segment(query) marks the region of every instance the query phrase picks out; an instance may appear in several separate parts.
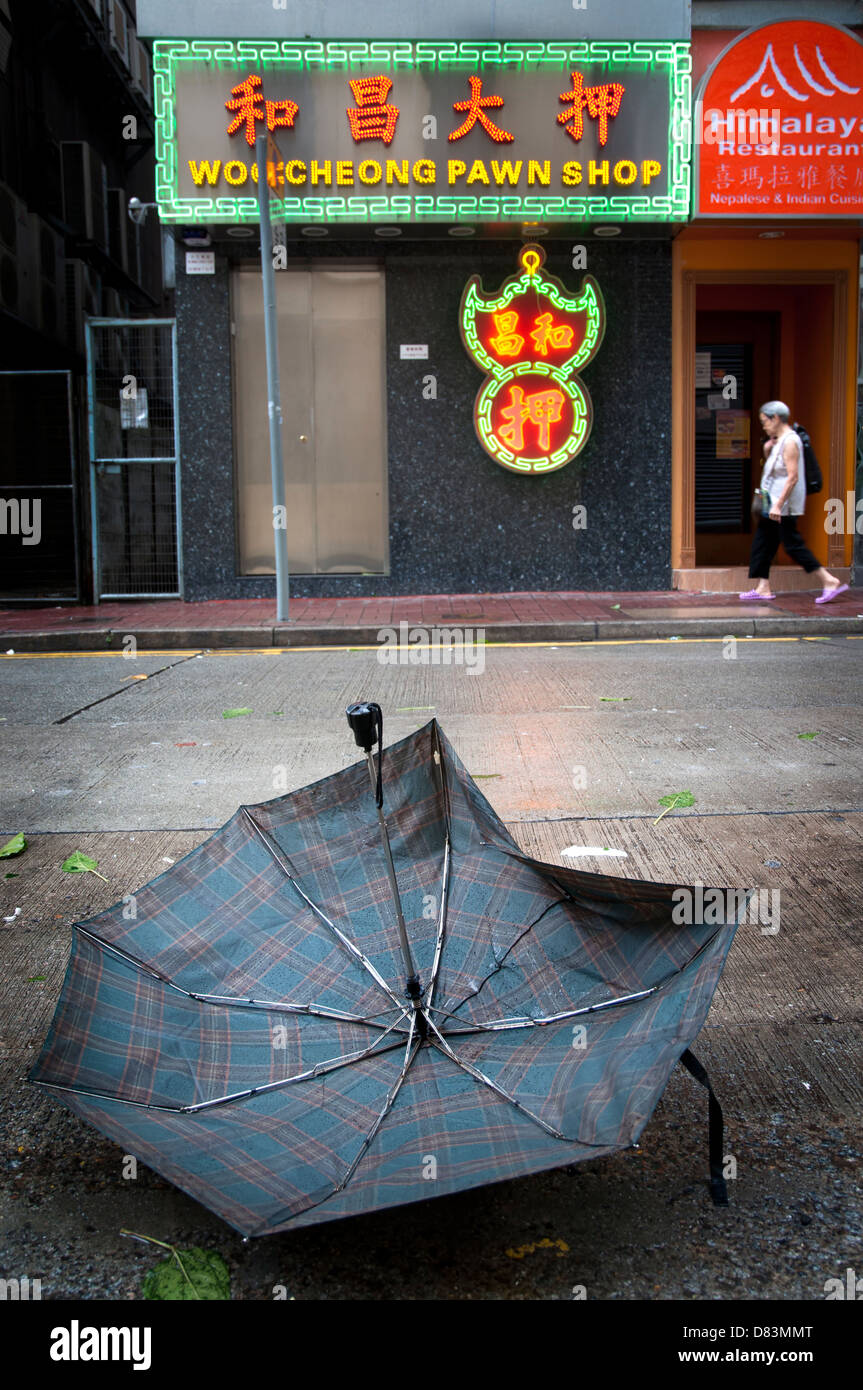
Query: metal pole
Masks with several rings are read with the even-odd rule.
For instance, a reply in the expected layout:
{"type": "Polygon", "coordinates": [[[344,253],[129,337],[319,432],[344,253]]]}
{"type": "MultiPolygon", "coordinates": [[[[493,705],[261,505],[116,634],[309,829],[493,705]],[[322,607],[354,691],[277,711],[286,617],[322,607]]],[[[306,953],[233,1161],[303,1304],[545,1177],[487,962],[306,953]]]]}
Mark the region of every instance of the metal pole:
{"type": "Polygon", "coordinates": [[[286,517],[282,446],[282,415],[280,397],[277,327],[275,308],[275,276],[272,254],[272,240],[267,173],[268,161],[267,136],[262,134],[257,140],[258,191],[267,376],[269,429],[276,573],[277,620],[284,623],[289,617],[289,577],[287,539],[284,521],[286,517]]]}
{"type": "MultiPolygon", "coordinates": [[[[381,832],[387,867],[396,913],[400,942],[409,980],[416,978],[416,970],[413,960],[404,919],[392,856],[387,824],[381,807],[376,807],[381,832]]],[[[373,792],[376,788],[377,776],[373,751],[369,749],[366,754],[373,792]]]]}

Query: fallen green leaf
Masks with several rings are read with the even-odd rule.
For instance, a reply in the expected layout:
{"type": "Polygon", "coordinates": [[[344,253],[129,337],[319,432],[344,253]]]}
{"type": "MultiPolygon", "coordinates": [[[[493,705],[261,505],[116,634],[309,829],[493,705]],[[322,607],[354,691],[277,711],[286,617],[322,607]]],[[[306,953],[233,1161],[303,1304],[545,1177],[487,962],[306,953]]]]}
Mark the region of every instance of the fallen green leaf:
{"type": "Polygon", "coordinates": [[[676,793],[667,795],[659,798],[659,804],[666,808],[653,823],[655,825],[672,809],[679,807],[687,807],[695,804],[695,799],[691,791],[686,790],[676,793]]]}
{"type": "Polygon", "coordinates": [[[5,843],[0,849],[0,858],[11,857],[15,856],[23,852],[27,846],[27,842],[23,833],[18,833],[5,843]]]}
{"type": "Polygon", "coordinates": [[[814,731],[810,732],[804,732],[797,735],[798,739],[807,740],[812,740],[819,735],[821,731],[814,731]]]}
{"type": "Polygon", "coordinates": [[[43,975],[37,975],[32,977],[27,977],[26,982],[32,982],[43,981],[47,978],[43,975]]]}
{"type": "Polygon", "coordinates": [[[469,774],[476,780],[481,780],[493,778],[501,778],[503,774],[494,773],[492,774],[469,774]]]}
{"type": "Polygon", "coordinates": [[[620,603],[616,603],[616,604],[611,605],[612,610],[619,610],[621,607],[620,603]]]}
{"type": "Polygon", "coordinates": [[[599,697],[601,702],[623,702],[631,700],[633,697],[599,697]]]}
{"type": "Polygon", "coordinates": [[[171,1254],[146,1275],[142,1284],[142,1297],[150,1301],[230,1301],[230,1275],[224,1259],[215,1251],[195,1247],[180,1249],[170,1246],[171,1254]]]}
{"type": "Polygon", "coordinates": [[[395,712],[429,712],[434,711],[435,707],[398,707],[395,712]]]}
{"type": "Polygon", "coordinates": [[[223,711],[223,718],[233,718],[248,715],[254,712],[249,708],[235,708],[223,711]]]}
{"type": "Polygon", "coordinates": [[[12,872],[7,872],[4,876],[5,879],[11,879],[20,876],[18,873],[12,872]]]}
{"type": "Polygon", "coordinates": [[[92,872],[103,881],[108,882],[107,878],[98,871],[98,861],[76,850],[64,861],[61,867],[64,872],[75,873],[92,872]]]}

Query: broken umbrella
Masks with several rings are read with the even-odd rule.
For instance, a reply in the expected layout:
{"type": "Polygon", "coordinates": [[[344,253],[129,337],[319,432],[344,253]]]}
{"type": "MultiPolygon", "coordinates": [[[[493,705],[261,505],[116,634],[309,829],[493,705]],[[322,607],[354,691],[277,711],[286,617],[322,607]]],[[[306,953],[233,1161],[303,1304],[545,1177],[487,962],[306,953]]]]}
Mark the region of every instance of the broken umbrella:
{"type": "MultiPolygon", "coordinates": [[[[50,1034],[30,1077],[133,1155],[214,1211],[245,1236],[264,1235],[456,1191],[613,1153],[638,1141],[679,1059],[710,1089],[688,1047],[703,1025],[737,923],[677,925],[672,919],[673,886],[586,873],[540,862],[523,853],[482,795],[434,720],[388,749],[384,763],[379,706],[351,706],[348,720],[366,759],[310,786],[264,803],[242,807],[212,837],[137,893],[134,920],[120,903],[74,927],[72,954],[50,1034]]],[[[721,1113],[711,1090],[711,1185],[715,1201],[726,1201],[721,1171],[721,1113]]]]}

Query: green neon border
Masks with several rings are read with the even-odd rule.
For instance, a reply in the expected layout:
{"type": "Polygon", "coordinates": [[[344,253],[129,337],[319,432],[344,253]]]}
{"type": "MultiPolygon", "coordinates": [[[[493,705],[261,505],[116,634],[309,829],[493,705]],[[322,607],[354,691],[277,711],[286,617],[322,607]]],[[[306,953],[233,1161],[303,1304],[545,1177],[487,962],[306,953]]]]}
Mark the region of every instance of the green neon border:
{"type": "Polygon", "coordinates": [[[584,383],[577,377],[569,377],[556,368],[544,363],[526,362],[501,377],[489,376],[478,391],[474,406],[474,425],[478,440],[487,454],[496,462],[510,471],[527,475],[542,475],[562,468],[583,450],[592,432],[593,414],[591,397],[584,383]],[[496,397],[509,385],[516,383],[519,377],[527,374],[547,376],[556,382],[573,403],[574,427],[564,443],[548,455],[517,455],[503,444],[490,429],[491,408],[496,397]]]}
{"type": "Polygon", "coordinates": [[[481,299],[482,290],[480,276],[471,277],[463,295],[460,317],[461,338],[468,353],[480,369],[497,377],[513,373],[513,367],[501,362],[485,350],[476,332],[476,313],[496,313],[528,289],[533,289],[564,312],[587,314],[587,331],[581,345],[568,360],[555,365],[564,377],[576,372],[591,361],[598,351],[604,338],[606,319],[604,300],[598,283],[592,275],[583,276],[581,293],[574,299],[566,295],[560,282],[553,277],[544,278],[539,270],[532,275],[526,271],[520,276],[515,276],[505,282],[505,287],[495,300],[481,299]]]}
{"type": "Polygon", "coordinates": [[[655,66],[666,68],[671,94],[667,166],[670,192],[662,195],[616,196],[469,195],[317,196],[274,200],[274,216],[293,222],[357,223],[479,220],[514,221],[529,219],[656,221],[687,220],[690,214],[692,145],[691,138],[691,45],[686,42],[584,42],[580,43],[433,41],[249,41],[157,39],[153,46],[153,106],[155,118],[156,200],[162,222],[233,224],[258,221],[257,197],[179,198],[174,193],[177,177],[176,150],[175,75],[181,62],[207,60],[232,68],[240,64],[277,65],[288,71],[319,68],[350,70],[352,63],[387,62],[393,72],[431,63],[448,72],[507,65],[593,63],[610,62],[644,68],[655,66]]]}

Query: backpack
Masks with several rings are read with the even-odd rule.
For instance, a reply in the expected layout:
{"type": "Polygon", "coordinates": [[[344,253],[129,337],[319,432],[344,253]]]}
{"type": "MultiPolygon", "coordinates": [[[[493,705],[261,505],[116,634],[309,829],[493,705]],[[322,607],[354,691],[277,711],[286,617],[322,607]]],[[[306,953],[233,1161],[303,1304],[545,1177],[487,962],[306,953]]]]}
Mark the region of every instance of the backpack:
{"type": "Polygon", "coordinates": [[[807,495],[820,492],[823,486],[822,473],[808,432],[795,421],[792,427],[799,437],[803,447],[806,490],[807,495]]]}

